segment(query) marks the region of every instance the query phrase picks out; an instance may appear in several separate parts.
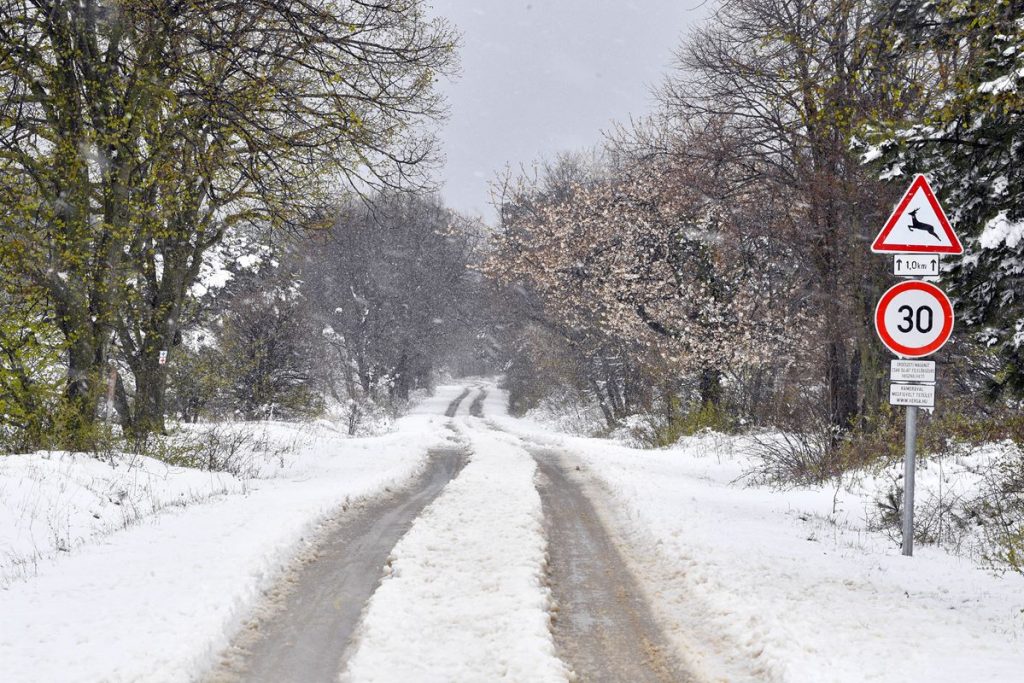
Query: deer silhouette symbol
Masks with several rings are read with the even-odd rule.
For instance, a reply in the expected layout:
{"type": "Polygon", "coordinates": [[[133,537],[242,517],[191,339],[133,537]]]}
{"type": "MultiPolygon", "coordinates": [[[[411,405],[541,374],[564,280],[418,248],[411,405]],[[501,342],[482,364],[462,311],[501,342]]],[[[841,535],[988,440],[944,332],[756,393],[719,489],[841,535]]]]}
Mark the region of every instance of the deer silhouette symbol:
{"type": "Polygon", "coordinates": [[[915,209],[909,212],[908,212],[912,220],[912,224],[907,227],[911,230],[921,230],[930,234],[938,240],[941,241],[941,237],[938,236],[935,230],[934,226],[921,221],[915,216],[920,209],[915,209]]]}

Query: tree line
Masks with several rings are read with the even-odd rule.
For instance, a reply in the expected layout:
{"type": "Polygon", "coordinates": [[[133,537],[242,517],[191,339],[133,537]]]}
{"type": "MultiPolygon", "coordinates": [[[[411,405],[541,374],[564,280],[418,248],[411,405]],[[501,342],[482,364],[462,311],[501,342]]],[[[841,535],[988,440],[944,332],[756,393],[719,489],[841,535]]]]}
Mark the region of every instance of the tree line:
{"type": "Polygon", "coordinates": [[[1024,437],[1019,417],[1024,319],[1021,314],[1024,214],[1021,162],[1024,68],[1024,4],[1010,0],[725,0],[678,47],[675,67],[657,90],[657,113],[645,120],[617,127],[594,153],[569,153],[499,184],[500,228],[483,269],[506,290],[517,323],[508,336],[508,381],[518,410],[567,387],[599,408],[610,429],[637,415],[658,415],[658,440],[703,426],[730,429],[752,424],[821,432],[812,456],[797,459],[798,477],[815,480],[892,451],[879,434],[895,437],[896,419],[888,405],[888,356],[872,329],[874,305],[893,280],[890,260],[868,252],[871,243],[914,173],[927,173],[967,247],[964,257],[945,260],[942,283],[955,299],[958,321],[955,340],[940,353],[941,406],[933,418],[951,437],[971,430],[964,423],[993,427],[986,433],[1024,437]]]}
{"type": "Polygon", "coordinates": [[[517,411],[562,391],[593,404],[610,430],[641,416],[654,417],[656,442],[702,427],[770,426],[821,434],[801,476],[819,478],[878,451],[897,423],[887,407],[887,357],[872,328],[873,305],[892,279],[887,261],[867,249],[912,173],[928,173],[967,247],[965,258],[947,260],[942,281],[957,301],[958,333],[938,357],[943,385],[936,421],[955,418],[1020,431],[1021,313],[1021,3],[1008,0],[725,0],[678,48],[675,67],[658,89],[655,115],[611,131],[601,150],[562,154],[530,174],[500,179],[497,188],[498,227],[494,233],[448,210],[428,189],[433,145],[428,124],[443,112],[433,79],[452,67],[455,36],[415,0],[202,2],[14,0],[0,4],[0,197],[5,208],[0,245],[0,413],[7,450],[49,446],[88,448],[108,416],[129,436],[162,432],[167,414],[182,419],[289,416],[339,409],[353,432],[373,412],[398,405],[445,366],[467,373],[503,369],[517,411]]]}
{"type": "Polygon", "coordinates": [[[187,326],[189,331],[171,368],[167,412],[184,420],[299,419],[328,414],[339,419],[350,434],[401,409],[415,390],[431,390],[437,372],[454,361],[466,338],[474,337],[479,284],[470,267],[483,233],[479,225],[447,209],[436,197],[405,193],[376,195],[370,203],[354,199],[336,208],[333,226],[267,251],[256,267],[235,267],[226,285],[203,296],[187,326]]]}

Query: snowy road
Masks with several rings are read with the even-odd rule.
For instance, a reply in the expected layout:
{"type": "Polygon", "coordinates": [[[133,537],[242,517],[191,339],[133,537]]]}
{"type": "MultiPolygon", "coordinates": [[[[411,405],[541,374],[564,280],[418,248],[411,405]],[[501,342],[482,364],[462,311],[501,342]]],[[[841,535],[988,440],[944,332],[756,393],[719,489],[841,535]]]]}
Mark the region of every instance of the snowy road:
{"type": "Polygon", "coordinates": [[[131,466],[127,460],[114,467],[87,457],[43,453],[5,458],[0,466],[0,566],[8,556],[8,547],[18,551],[15,561],[37,547],[42,557],[0,589],[0,681],[7,683],[181,682],[198,680],[207,674],[263,595],[272,591],[295,558],[306,554],[320,527],[344,506],[374,500],[407,484],[425,470],[428,450],[457,446],[443,412],[464,387],[443,387],[399,421],[393,433],[351,440],[328,426],[248,423],[237,427],[258,432],[273,445],[259,478],[234,482],[227,491],[213,496],[189,493],[210,477],[221,492],[223,477],[187,468],[170,468],[149,460],[131,466]],[[45,531],[57,528],[58,521],[75,533],[71,551],[54,552],[47,549],[45,531]],[[109,523],[107,510],[130,507],[137,512],[124,527],[109,523]]]}
{"type": "MultiPolygon", "coordinates": [[[[162,502],[195,483],[198,472],[154,469],[143,480],[154,503],[137,522],[114,530],[93,502],[53,497],[33,482],[64,472],[70,482],[121,482],[126,474],[83,458],[28,455],[0,469],[0,490],[22,492],[7,509],[8,537],[16,541],[41,524],[37,513],[64,499],[75,530],[94,520],[96,532],[65,551],[40,558],[37,570],[0,589],[0,681],[7,683],[234,681],[374,682],[765,681],[784,683],[900,680],[942,682],[1015,680],[1024,662],[1024,579],[992,575],[932,548],[910,563],[879,534],[857,528],[857,514],[836,515],[836,490],[775,491],[734,485],[743,467],[743,442],[716,435],[689,438],[673,448],[644,452],[607,440],[573,437],[507,413],[507,394],[492,383],[482,380],[440,388],[385,436],[357,439],[316,430],[261,479],[206,487],[215,493],[180,508],[162,502]]],[[[271,425],[271,438],[285,438],[294,426],[271,425]]]]}
{"type": "Polygon", "coordinates": [[[495,388],[477,384],[458,394],[445,409],[450,428],[466,443],[466,451],[451,449],[433,452],[432,466],[411,486],[341,516],[297,569],[287,573],[236,639],[208,681],[303,682],[354,681],[505,680],[526,681],[625,681],[666,683],[695,680],[682,669],[618,551],[580,486],[566,475],[552,452],[530,452],[520,438],[479,419],[492,411],[504,413],[503,397],[495,388]]]}

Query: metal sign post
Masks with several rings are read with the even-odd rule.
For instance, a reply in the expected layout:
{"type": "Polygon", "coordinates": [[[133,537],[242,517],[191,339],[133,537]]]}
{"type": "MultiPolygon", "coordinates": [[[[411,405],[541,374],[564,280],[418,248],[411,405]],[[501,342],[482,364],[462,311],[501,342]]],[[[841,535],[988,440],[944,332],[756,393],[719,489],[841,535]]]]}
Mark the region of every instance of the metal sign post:
{"type": "Polygon", "coordinates": [[[909,557],[913,554],[914,485],[916,447],[917,419],[920,407],[935,407],[935,364],[931,361],[912,360],[935,353],[950,337],[954,323],[952,305],[940,289],[929,283],[914,280],[904,282],[889,289],[881,298],[876,309],[875,323],[879,338],[888,349],[902,358],[890,362],[890,405],[907,407],[905,437],[904,480],[902,529],[902,554],[909,557]]]}
{"type": "Polygon", "coordinates": [[[907,556],[913,556],[914,501],[915,459],[918,406],[908,406],[906,412],[904,475],[903,514],[902,523],[902,555],[907,556]]]}
{"type": "MultiPolygon", "coordinates": [[[[916,360],[933,354],[946,343],[951,335],[954,321],[952,304],[944,292],[934,285],[918,280],[909,280],[894,286],[884,293],[876,308],[874,325],[883,344],[899,358],[890,364],[890,405],[906,407],[903,508],[902,521],[902,555],[913,556],[914,493],[917,423],[919,407],[935,408],[935,362],[916,360]]],[[[963,254],[963,247],[924,175],[917,175],[872,245],[873,253],[894,253],[894,275],[901,277],[937,277],[940,271],[939,254],[963,254]]]]}

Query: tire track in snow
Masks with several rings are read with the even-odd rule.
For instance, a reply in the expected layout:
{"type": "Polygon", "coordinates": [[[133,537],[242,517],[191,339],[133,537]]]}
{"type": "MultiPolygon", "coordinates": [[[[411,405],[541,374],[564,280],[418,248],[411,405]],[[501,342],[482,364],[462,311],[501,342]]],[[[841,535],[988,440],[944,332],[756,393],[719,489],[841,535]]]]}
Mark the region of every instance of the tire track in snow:
{"type": "Polygon", "coordinates": [[[468,387],[463,390],[463,392],[450,403],[445,413],[445,417],[455,417],[462,402],[470,393],[470,389],[468,387]]]}
{"type": "Polygon", "coordinates": [[[486,389],[481,388],[471,404],[469,410],[470,415],[476,417],[483,417],[483,407],[484,401],[487,397],[488,393],[486,389]]]}
{"type": "Polygon", "coordinates": [[[262,608],[263,614],[246,625],[223,656],[221,663],[207,679],[211,683],[242,681],[274,683],[310,683],[336,681],[342,667],[342,655],[356,628],[365,605],[380,583],[382,571],[393,548],[423,510],[459,472],[466,462],[466,453],[457,449],[443,449],[430,452],[427,469],[413,485],[386,498],[370,501],[343,512],[312,551],[291,574],[284,577],[262,608]]]}
{"type": "Polygon", "coordinates": [[[532,455],[537,465],[537,489],[541,499],[547,543],[548,583],[554,600],[553,635],[559,656],[573,670],[574,680],[582,682],[691,683],[702,680],[685,666],[683,656],[666,636],[655,617],[648,598],[627,564],[626,549],[620,546],[616,535],[609,532],[590,497],[591,493],[574,476],[558,453],[545,446],[514,434],[493,420],[486,420],[487,428],[515,441],[532,455]]]}
{"type": "Polygon", "coordinates": [[[640,588],[583,490],[562,465],[556,453],[539,449],[531,449],[540,473],[539,481],[548,538],[549,570],[553,595],[557,604],[554,637],[561,656],[572,668],[580,680],[589,682],[682,683],[696,680],[682,665],[655,621],[640,588]]]}

